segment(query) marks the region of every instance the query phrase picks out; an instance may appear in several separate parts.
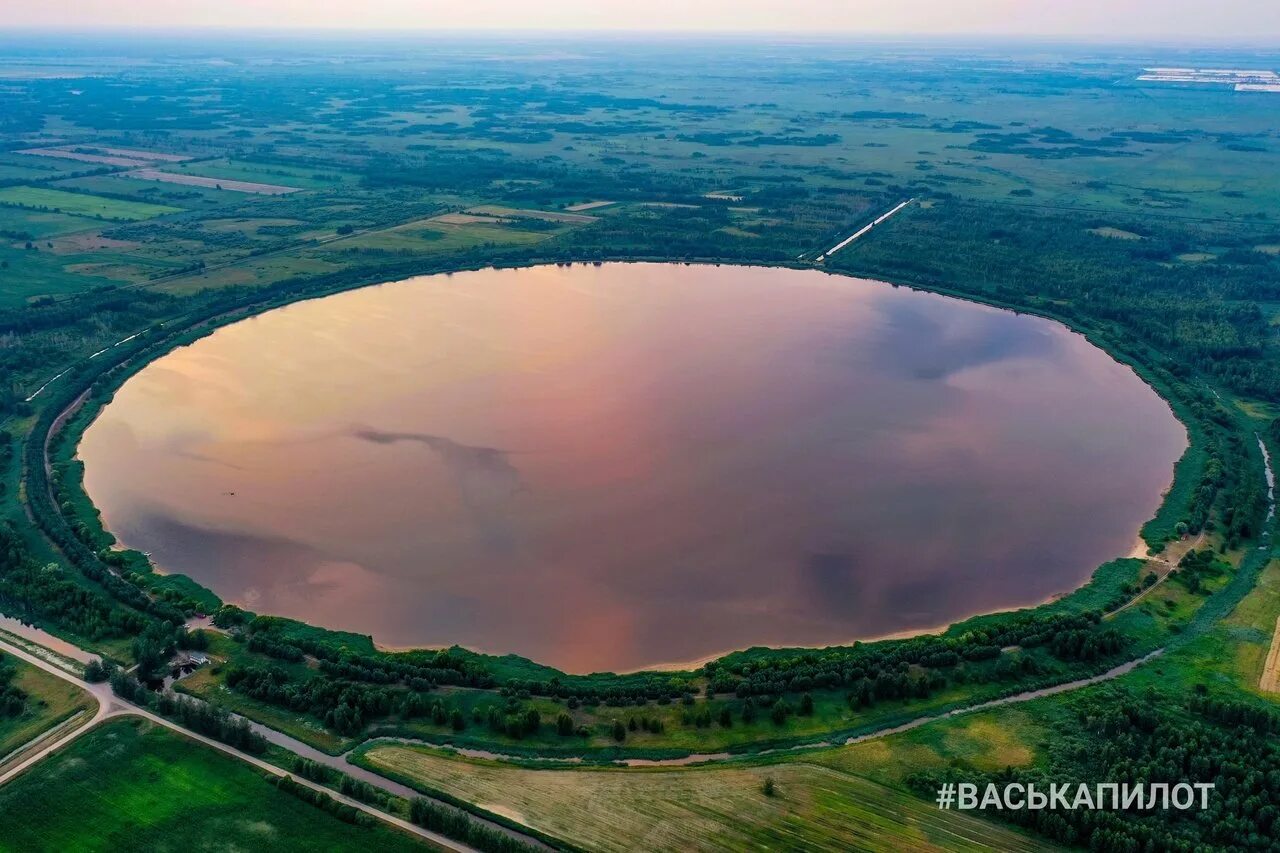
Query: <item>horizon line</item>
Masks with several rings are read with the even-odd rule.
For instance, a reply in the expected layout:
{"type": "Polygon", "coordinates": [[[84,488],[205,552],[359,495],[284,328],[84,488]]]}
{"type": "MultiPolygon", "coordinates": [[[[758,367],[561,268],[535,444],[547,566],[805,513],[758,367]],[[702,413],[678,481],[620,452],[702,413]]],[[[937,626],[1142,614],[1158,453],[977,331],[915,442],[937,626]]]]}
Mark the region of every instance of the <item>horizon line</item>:
{"type": "Polygon", "coordinates": [[[220,33],[283,36],[344,36],[353,38],[373,36],[407,38],[429,36],[452,37],[556,37],[573,38],[595,36],[646,38],[720,37],[725,38],[800,38],[827,41],[855,38],[881,40],[965,41],[973,40],[1051,42],[1062,44],[1169,45],[1194,46],[1198,44],[1217,46],[1230,45],[1280,48],[1280,33],[1220,34],[1170,33],[1146,36],[1075,32],[1059,33],[969,31],[948,33],[930,31],[694,28],[645,30],[632,28],[433,28],[426,26],[408,28],[274,25],[166,24],[125,25],[109,24],[64,25],[19,23],[0,26],[0,36],[13,34],[84,35],[159,35],[220,33]]]}

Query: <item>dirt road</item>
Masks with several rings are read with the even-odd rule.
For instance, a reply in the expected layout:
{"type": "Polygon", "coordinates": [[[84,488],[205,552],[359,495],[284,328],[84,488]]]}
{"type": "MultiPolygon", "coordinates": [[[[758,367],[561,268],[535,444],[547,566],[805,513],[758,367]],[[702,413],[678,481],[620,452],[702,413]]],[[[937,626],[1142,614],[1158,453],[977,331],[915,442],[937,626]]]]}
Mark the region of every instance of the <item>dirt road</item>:
{"type": "Polygon", "coordinates": [[[1268,656],[1264,667],[1259,686],[1262,691],[1280,693],[1280,617],[1277,621],[1268,656]]]}
{"type": "MultiPolygon", "coordinates": [[[[667,759],[624,759],[614,762],[619,766],[634,768],[673,767],[708,764],[771,755],[779,755],[811,750],[851,745],[894,735],[934,722],[1005,705],[1019,703],[1081,689],[1122,676],[1162,654],[1164,649],[1158,649],[1142,657],[1124,663],[1097,675],[982,702],[941,713],[917,717],[905,723],[889,726],[845,739],[825,740],[750,753],[738,754],[726,752],[693,754],[679,758],[667,759]]],[[[482,750],[460,749],[448,745],[408,738],[385,738],[381,740],[410,744],[419,744],[457,753],[463,757],[499,761],[526,762],[530,760],[527,756],[517,756],[482,750]]],[[[582,764],[582,757],[535,759],[551,765],[567,765],[582,764]]]]}

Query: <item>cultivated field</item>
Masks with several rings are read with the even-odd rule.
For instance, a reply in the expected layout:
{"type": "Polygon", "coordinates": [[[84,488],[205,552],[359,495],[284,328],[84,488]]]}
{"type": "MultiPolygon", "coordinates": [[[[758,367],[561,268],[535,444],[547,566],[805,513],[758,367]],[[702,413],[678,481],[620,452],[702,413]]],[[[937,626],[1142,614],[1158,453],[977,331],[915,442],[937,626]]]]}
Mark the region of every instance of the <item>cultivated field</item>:
{"type": "Polygon", "coordinates": [[[584,212],[613,205],[616,202],[610,201],[593,201],[589,202],[584,202],[572,205],[566,207],[565,210],[569,212],[584,212]]]}
{"type": "Polygon", "coordinates": [[[45,210],[22,209],[0,206],[0,246],[4,241],[21,245],[24,241],[38,239],[54,235],[101,227],[102,221],[45,210]]]}
{"type": "Polygon", "coordinates": [[[178,212],[181,208],[138,202],[120,200],[78,193],[26,186],[0,188],[0,206],[10,206],[42,210],[114,221],[130,221],[147,219],[166,214],[178,212]]]}
{"type": "Polygon", "coordinates": [[[181,162],[192,159],[190,156],[149,150],[104,146],[98,149],[106,154],[151,162],[181,162]]]}
{"type": "Polygon", "coordinates": [[[934,805],[848,773],[805,763],[670,770],[534,770],[463,760],[408,746],[379,745],[365,753],[361,763],[442,791],[587,848],[600,851],[777,849],[899,851],[1043,850],[1047,847],[1009,830],[958,813],[938,810],[934,805]],[[762,791],[766,777],[774,779],[775,796],[768,796],[762,791]]]}
{"type": "Polygon", "coordinates": [[[501,217],[537,219],[548,221],[578,224],[587,224],[595,221],[595,217],[577,213],[516,208],[494,205],[484,205],[469,209],[467,213],[477,215],[501,217]]]}
{"type": "Polygon", "coordinates": [[[428,849],[412,837],[379,826],[368,828],[350,825],[274,786],[260,772],[228,756],[143,721],[127,718],[107,722],[0,789],[0,813],[22,820],[5,819],[0,850],[26,853],[71,851],[159,850],[355,850],[404,851],[428,849]]]}
{"type": "Polygon", "coordinates": [[[277,195],[297,192],[299,188],[261,183],[257,183],[183,173],[168,172],[157,169],[137,169],[125,173],[123,177],[146,181],[153,181],[247,193],[270,195],[277,195]]]}
{"type": "Polygon", "coordinates": [[[80,151],[57,148],[46,148],[44,149],[25,149],[18,152],[22,154],[71,160],[88,163],[124,167],[134,167],[145,165],[147,160],[104,153],[93,153],[89,151],[80,151]]]}
{"type": "Polygon", "coordinates": [[[232,159],[219,159],[183,165],[163,167],[165,171],[175,174],[188,174],[240,182],[270,185],[286,185],[292,188],[323,189],[338,187],[356,181],[356,176],[342,170],[327,167],[310,169],[303,166],[275,163],[261,163],[232,159]]]}

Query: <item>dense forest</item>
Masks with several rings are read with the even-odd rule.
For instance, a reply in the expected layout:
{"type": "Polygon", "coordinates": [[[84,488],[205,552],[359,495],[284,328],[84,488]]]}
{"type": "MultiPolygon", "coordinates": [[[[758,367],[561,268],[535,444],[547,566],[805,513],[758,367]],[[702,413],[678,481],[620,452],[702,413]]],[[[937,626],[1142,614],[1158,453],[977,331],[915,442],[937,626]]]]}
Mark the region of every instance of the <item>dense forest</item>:
{"type": "Polygon", "coordinates": [[[1063,844],[1112,853],[1135,851],[1280,850],[1280,748],[1275,739],[1280,730],[1280,714],[1249,702],[1211,697],[1202,684],[1194,695],[1180,703],[1171,696],[1129,694],[1122,691],[1097,693],[1069,704],[1077,728],[1073,735],[1061,726],[1062,739],[1050,744],[1048,766],[1033,770],[1010,769],[994,773],[920,774],[912,780],[917,789],[931,797],[942,780],[961,780],[984,784],[1030,783],[1047,792],[1052,784],[1099,780],[1121,784],[1148,783],[1211,783],[1215,785],[1206,810],[1182,811],[1159,807],[1104,810],[1076,809],[1000,810],[998,816],[1063,844]]]}

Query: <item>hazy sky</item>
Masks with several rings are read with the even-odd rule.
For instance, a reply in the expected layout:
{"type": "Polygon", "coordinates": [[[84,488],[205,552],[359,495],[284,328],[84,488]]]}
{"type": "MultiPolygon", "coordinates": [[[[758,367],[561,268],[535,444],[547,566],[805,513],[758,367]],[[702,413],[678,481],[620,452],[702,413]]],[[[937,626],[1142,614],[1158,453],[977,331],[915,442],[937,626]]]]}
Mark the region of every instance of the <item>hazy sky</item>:
{"type": "Polygon", "coordinates": [[[1275,0],[640,0],[631,3],[618,0],[220,0],[211,3],[186,0],[65,0],[39,3],[26,0],[0,0],[0,26],[130,26],[186,27],[195,26],[421,30],[493,29],[594,30],[826,31],[891,34],[1025,34],[1045,36],[1107,36],[1115,38],[1199,37],[1280,39],[1280,3],[1275,0]]]}

